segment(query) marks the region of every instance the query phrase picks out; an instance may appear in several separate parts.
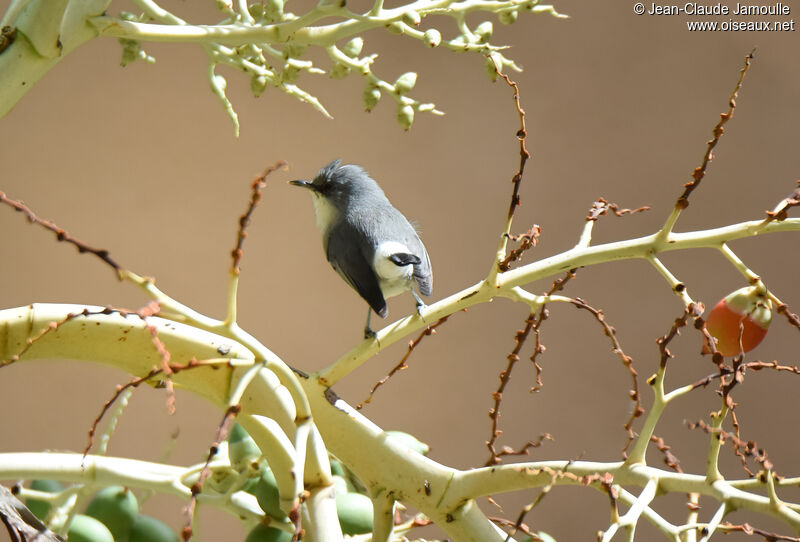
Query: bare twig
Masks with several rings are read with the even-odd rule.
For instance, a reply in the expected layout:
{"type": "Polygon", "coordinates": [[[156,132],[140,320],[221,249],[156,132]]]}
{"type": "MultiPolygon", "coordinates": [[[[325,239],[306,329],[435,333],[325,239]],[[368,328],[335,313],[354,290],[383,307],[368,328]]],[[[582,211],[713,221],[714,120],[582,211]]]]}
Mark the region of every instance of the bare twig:
{"type": "Polygon", "coordinates": [[[508,214],[508,221],[509,225],[516,209],[520,205],[521,201],[519,194],[522,178],[527,160],[532,156],[527,149],[526,144],[527,133],[525,112],[521,107],[519,89],[517,83],[513,81],[506,75],[498,71],[498,75],[515,91],[513,97],[520,120],[520,127],[516,134],[520,144],[519,147],[520,158],[518,172],[512,177],[513,189],[508,214]]]}
{"type": "Polygon", "coordinates": [[[626,208],[620,209],[618,205],[614,203],[610,203],[600,196],[593,204],[589,212],[586,217],[586,221],[596,221],[601,217],[606,215],[610,210],[615,216],[620,217],[629,214],[634,214],[650,210],[650,206],[644,206],[634,209],[628,209],[626,208]]]}
{"type": "Polygon", "coordinates": [[[227,438],[236,416],[242,409],[241,405],[237,404],[228,407],[218,427],[215,441],[211,446],[204,465],[200,473],[197,481],[191,486],[191,498],[184,510],[186,517],[186,522],[181,532],[182,540],[186,542],[191,539],[193,532],[192,526],[197,503],[197,495],[202,492],[203,483],[211,473],[209,466],[211,461],[216,455],[222,442],[227,438]]]}
{"type": "Polygon", "coordinates": [[[76,247],[79,253],[90,253],[99,258],[108,265],[116,272],[119,279],[122,279],[119,275],[122,268],[110,256],[108,250],[102,249],[94,248],[79,240],[73,237],[65,230],[59,227],[52,221],[40,218],[27,206],[21,201],[8,198],[4,192],[0,191],[0,202],[10,206],[16,211],[23,213],[29,222],[37,224],[55,233],[57,241],[71,244],[76,247]]]}
{"type": "Polygon", "coordinates": [[[516,236],[507,233],[507,237],[513,241],[521,243],[519,247],[510,251],[504,260],[498,264],[500,271],[504,272],[510,269],[512,263],[520,259],[523,253],[531,248],[535,247],[538,243],[541,232],[541,226],[534,224],[526,233],[516,236]]]}
{"type": "Polygon", "coordinates": [[[652,435],[649,440],[654,443],[659,451],[663,453],[664,457],[664,463],[669,467],[679,473],[684,472],[680,465],[680,460],[673,454],[669,445],[667,445],[664,439],[655,435],[652,435]]]}
{"type": "Polygon", "coordinates": [[[699,429],[708,434],[712,434],[716,435],[720,443],[724,444],[726,440],[730,440],[741,452],[735,454],[742,458],[743,468],[751,478],[756,475],[745,465],[745,457],[751,458],[756,462],[761,465],[764,470],[769,471],[773,471],[773,466],[767,455],[766,451],[758,447],[756,441],[744,441],[737,436],[724,430],[710,426],[701,420],[696,422],[686,422],[689,429],[699,429]]]}
{"type": "Polygon", "coordinates": [[[767,542],[777,542],[781,541],[796,542],[800,542],[800,537],[795,537],[779,534],[754,527],[746,523],[737,525],[729,523],[722,523],[718,528],[718,530],[725,533],[732,532],[740,532],[752,536],[754,535],[762,537],[767,542]]]}
{"type": "Polygon", "coordinates": [[[406,353],[397,365],[391,369],[387,375],[374,384],[369,393],[368,397],[356,406],[357,410],[363,409],[364,405],[369,404],[378,388],[384,384],[396,373],[408,368],[407,361],[410,356],[419,344],[426,336],[436,333],[436,328],[448,320],[449,316],[445,316],[433,324],[427,327],[419,334],[417,338],[409,342],[408,349],[406,353]]]}
{"type": "MultiPolygon", "coordinates": [[[[764,222],[768,223],[774,220],[777,221],[782,221],[786,219],[788,215],[788,210],[792,207],[800,205],[800,187],[798,187],[772,211],[767,211],[767,217],[764,222]]],[[[796,182],[800,185],[800,179],[796,182]]]]}
{"type": "MultiPolygon", "coordinates": [[[[87,456],[93,444],[93,439],[99,425],[105,415],[124,392],[126,389],[134,389],[164,373],[163,367],[153,367],[148,373],[143,376],[133,378],[128,382],[122,385],[117,385],[115,392],[111,398],[105,402],[100,412],[93,422],[88,434],[89,439],[87,445],[83,451],[83,456],[87,456]]],[[[189,370],[201,367],[208,367],[217,365],[222,362],[215,360],[210,360],[200,361],[193,359],[185,364],[180,364],[170,363],[169,367],[170,373],[173,375],[185,370],[189,370]]]]}
{"type": "MultiPolygon", "coordinates": [[[[508,447],[504,447],[502,451],[498,452],[496,446],[496,442],[502,432],[499,428],[500,408],[505,388],[510,380],[513,367],[519,359],[519,354],[532,329],[536,336],[536,349],[531,357],[537,372],[537,386],[532,391],[540,389],[542,385],[541,374],[541,368],[538,364],[536,358],[544,349],[539,339],[539,328],[542,322],[549,316],[544,303],[540,308],[538,314],[532,312],[526,319],[524,328],[515,332],[515,347],[507,357],[508,363],[506,369],[499,374],[500,383],[492,395],[494,405],[489,411],[489,416],[491,420],[491,435],[486,444],[490,452],[490,456],[485,465],[490,466],[499,463],[501,456],[525,454],[532,445],[530,441],[524,445],[521,451],[516,452],[508,447]]],[[[556,292],[563,290],[567,282],[575,277],[575,270],[570,270],[563,278],[555,280],[553,285],[546,295],[551,295],[556,292]]],[[[537,441],[541,444],[544,435],[537,441]]],[[[546,439],[551,440],[548,433],[546,439]]]]}
{"type": "Polygon", "coordinates": [[[243,244],[247,234],[246,229],[249,224],[252,214],[262,199],[262,191],[266,186],[266,177],[278,169],[287,167],[286,161],[278,161],[273,165],[264,170],[264,172],[251,183],[251,196],[245,213],[239,218],[236,243],[235,248],[231,251],[232,259],[232,272],[237,275],[240,273],[239,264],[243,255],[243,244]]]}
{"type": "Polygon", "coordinates": [[[727,112],[720,114],[720,119],[713,129],[713,138],[707,142],[707,147],[700,166],[695,169],[692,174],[692,180],[684,185],[685,190],[678,199],[675,204],[677,209],[685,209],[689,204],[688,198],[693,191],[697,188],[704,177],[709,164],[713,159],[713,151],[724,133],[724,126],[733,116],[736,105],[736,99],[743,83],[744,78],[751,64],[754,54],[754,49],[745,58],[745,63],[741,70],[735,87],[729,98],[729,107],[727,112]]]}
{"type": "Polygon", "coordinates": [[[641,405],[641,399],[638,385],[637,372],[633,366],[633,359],[624,353],[617,337],[615,329],[606,322],[603,312],[589,305],[579,297],[572,300],[572,304],[576,307],[590,312],[603,328],[605,334],[610,340],[612,344],[612,352],[618,356],[630,374],[632,381],[632,388],[629,392],[629,396],[634,405],[631,415],[624,426],[628,434],[628,439],[622,450],[624,457],[628,447],[635,437],[632,427],[634,421],[644,413],[644,409],[641,405]]]}

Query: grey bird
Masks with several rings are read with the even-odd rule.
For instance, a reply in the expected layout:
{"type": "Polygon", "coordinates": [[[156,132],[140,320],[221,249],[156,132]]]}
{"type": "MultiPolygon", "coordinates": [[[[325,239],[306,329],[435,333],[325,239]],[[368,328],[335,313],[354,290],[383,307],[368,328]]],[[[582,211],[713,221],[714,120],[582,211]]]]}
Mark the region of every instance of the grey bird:
{"type": "Polygon", "coordinates": [[[425,305],[414,290],[414,283],[424,297],[432,295],[432,271],[428,254],[414,227],[389,201],[382,190],[363,168],[356,165],[342,164],[338,158],[322,168],[313,180],[293,180],[290,184],[311,190],[318,229],[321,233],[323,249],[332,267],[369,305],[364,335],[366,339],[375,335],[370,326],[371,309],[383,318],[387,315],[386,299],[410,290],[416,299],[418,312],[425,305]]]}

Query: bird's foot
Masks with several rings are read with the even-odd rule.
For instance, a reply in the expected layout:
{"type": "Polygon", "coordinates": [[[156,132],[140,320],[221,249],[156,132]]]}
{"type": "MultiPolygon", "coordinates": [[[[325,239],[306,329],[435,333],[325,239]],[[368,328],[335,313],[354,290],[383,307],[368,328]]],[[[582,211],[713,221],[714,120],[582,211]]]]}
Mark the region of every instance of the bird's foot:
{"type": "Polygon", "coordinates": [[[364,330],[364,339],[376,339],[377,335],[369,326],[366,326],[364,330]]]}

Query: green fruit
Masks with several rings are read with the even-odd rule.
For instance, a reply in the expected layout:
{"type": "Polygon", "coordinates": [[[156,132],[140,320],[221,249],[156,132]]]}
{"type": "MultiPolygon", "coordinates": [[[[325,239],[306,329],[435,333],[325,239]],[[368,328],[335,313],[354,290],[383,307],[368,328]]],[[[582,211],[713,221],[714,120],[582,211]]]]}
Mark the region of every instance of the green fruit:
{"type": "Polygon", "coordinates": [[[244,542],[291,542],[293,534],[260,524],[249,532],[244,542]]]}
{"type": "Polygon", "coordinates": [[[412,435],[401,431],[386,431],[386,434],[410,449],[425,456],[430,451],[430,447],[426,444],[420,441],[412,435]]]}
{"type": "Polygon", "coordinates": [[[514,10],[506,10],[508,11],[503,11],[498,14],[498,18],[501,23],[507,25],[513,24],[518,18],[518,11],[514,10]]]}
{"type": "Polygon", "coordinates": [[[144,515],[139,515],[134,521],[130,531],[130,536],[127,542],[179,542],[179,538],[171,528],[163,522],[155,518],[144,515]]]}
{"type": "Polygon", "coordinates": [[[250,435],[237,422],[232,429],[229,438],[229,448],[228,452],[230,461],[233,468],[240,472],[246,468],[252,462],[258,460],[261,456],[261,452],[257,445],[250,435]]]}
{"type": "Polygon", "coordinates": [[[265,469],[260,479],[256,485],[254,493],[261,509],[270,516],[277,519],[284,519],[287,515],[280,509],[280,496],[274,475],[270,469],[265,469]]]}
{"type": "Polygon", "coordinates": [[[331,475],[345,476],[345,470],[341,462],[335,459],[331,459],[330,462],[331,475]]]}
{"type": "Polygon", "coordinates": [[[69,526],[67,538],[69,542],[114,542],[114,537],[106,526],[95,518],[80,514],[76,514],[73,518],[69,526]]]}
{"type": "Polygon", "coordinates": [[[122,486],[109,486],[99,491],[90,502],[86,511],[86,515],[101,521],[109,530],[117,542],[127,540],[134,521],[138,515],[138,502],[132,491],[122,486]]]}
{"type": "Polygon", "coordinates": [[[336,501],[337,513],[343,533],[347,535],[365,534],[372,532],[373,526],[373,505],[371,499],[364,495],[356,493],[346,493],[335,497],[336,501]]]}
{"type": "MultiPolygon", "coordinates": [[[[51,506],[49,502],[28,498],[25,503],[26,505],[35,516],[41,520],[45,520],[50,510],[51,506]]],[[[62,485],[58,481],[50,480],[33,480],[31,484],[31,489],[51,493],[58,493],[64,489],[62,485]]]]}

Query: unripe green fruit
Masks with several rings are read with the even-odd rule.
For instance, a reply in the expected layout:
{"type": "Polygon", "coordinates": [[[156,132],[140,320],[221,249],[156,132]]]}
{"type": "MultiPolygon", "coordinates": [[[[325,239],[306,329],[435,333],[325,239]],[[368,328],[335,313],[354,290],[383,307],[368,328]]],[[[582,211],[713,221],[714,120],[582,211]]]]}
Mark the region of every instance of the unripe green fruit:
{"type": "Polygon", "coordinates": [[[505,25],[509,25],[514,23],[518,18],[518,11],[514,10],[509,10],[507,11],[503,11],[498,14],[498,18],[501,23],[505,25]]]}
{"type": "Polygon", "coordinates": [[[363,94],[363,98],[365,105],[366,111],[371,111],[377,104],[381,97],[381,92],[376,86],[368,85],[363,94]]]}
{"type": "Polygon", "coordinates": [[[482,43],[488,42],[492,35],[493,31],[493,24],[489,21],[485,21],[476,28],[474,33],[479,39],[482,43]]]}
{"type": "Polygon", "coordinates": [[[177,534],[165,523],[155,518],[144,515],[138,515],[131,528],[129,542],[180,542],[177,534]]]}
{"type": "MultiPolygon", "coordinates": [[[[44,522],[51,508],[51,503],[34,499],[28,498],[25,503],[26,505],[35,516],[44,522]]],[[[31,484],[31,489],[49,493],[57,493],[63,490],[62,484],[54,480],[33,480],[31,484]]]]}
{"type": "Polygon", "coordinates": [[[412,90],[416,83],[417,79],[417,74],[414,72],[407,72],[403,74],[395,81],[394,86],[396,91],[401,94],[404,94],[412,90]]]}
{"type": "Polygon", "coordinates": [[[405,23],[411,26],[416,26],[420,24],[421,20],[421,16],[415,11],[409,11],[404,13],[402,17],[405,23]]]}
{"type": "Polygon", "coordinates": [[[264,512],[270,516],[277,519],[283,519],[287,516],[280,507],[280,495],[274,475],[270,469],[265,469],[260,479],[255,487],[254,493],[259,505],[264,512]]]}
{"type": "Polygon", "coordinates": [[[333,79],[341,79],[347,76],[350,72],[350,67],[344,64],[338,62],[334,64],[334,65],[330,72],[330,77],[333,79]]]}
{"type": "Polygon", "coordinates": [[[331,474],[334,475],[345,476],[345,470],[341,462],[335,459],[330,459],[330,466],[331,474]]]}
{"type": "Polygon", "coordinates": [[[414,119],[414,108],[410,105],[399,105],[397,112],[397,120],[398,122],[404,130],[409,130],[412,124],[414,119]]]}
{"type": "Polygon", "coordinates": [[[71,521],[68,531],[67,538],[69,542],[115,542],[113,536],[107,527],[97,519],[81,514],[76,514],[71,521]]]}
{"type": "Polygon", "coordinates": [[[361,53],[363,46],[364,42],[361,37],[355,37],[349,41],[342,47],[341,51],[346,55],[352,58],[356,58],[361,53]]]}
{"type": "Polygon", "coordinates": [[[261,524],[259,524],[249,532],[244,542],[291,542],[292,538],[292,534],[261,524]]]}
{"type": "Polygon", "coordinates": [[[259,97],[265,90],[268,82],[267,77],[263,75],[253,75],[251,78],[250,85],[251,91],[255,97],[259,97]]]}
{"type": "Polygon", "coordinates": [[[365,534],[372,532],[373,526],[373,505],[371,499],[364,495],[357,493],[346,493],[335,497],[336,501],[337,513],[343,533],[347,535],[365,534]]]}
{"type": "Polygon", "coordinates": [[[430,47],[437,47],[441,42],[441,34],[438,30],[434,29],[430,29],[425,31],[424,36],[425,43],[430,47]]]}
{"type": "Polygon", "coordinates": [[[138,502],[133,492],[123,486],[109,486],[99,491],[90,502],[85,514],[100,521],[109,529],[117,542],[127,540],[132,526],[138,515],[138,502]]]}
{"type": "Polygon", "coordinates": [[[229,459],[232,467],[239,472],[246,470],[253,462],[258,460],[261,456],[261,451],[255,442],[242,426],[237,423],[232,427],[228,440],[229,442],[228,451],[229,459]]]}
{"type": "Polygon", "coordinates": [[[282,21],[284,17],[283,9],[284,10],[284,0],[267,0],[264,3],[264,14],[271,22],[282,21]]]}

